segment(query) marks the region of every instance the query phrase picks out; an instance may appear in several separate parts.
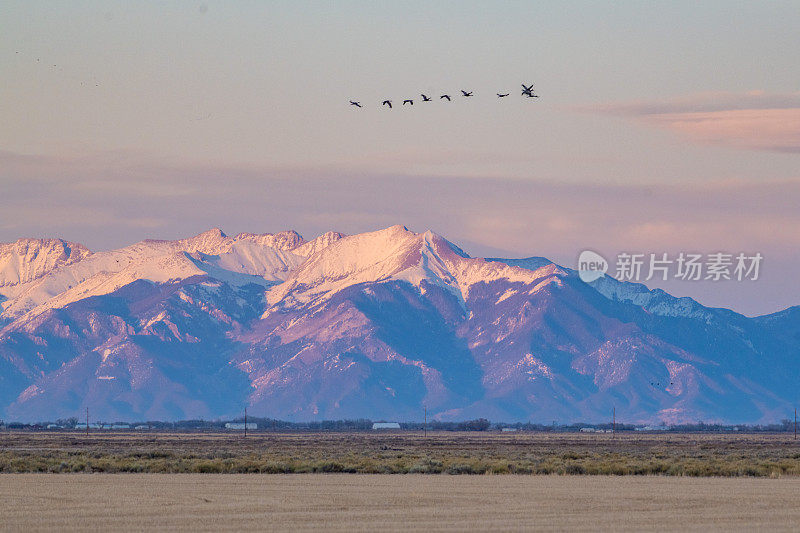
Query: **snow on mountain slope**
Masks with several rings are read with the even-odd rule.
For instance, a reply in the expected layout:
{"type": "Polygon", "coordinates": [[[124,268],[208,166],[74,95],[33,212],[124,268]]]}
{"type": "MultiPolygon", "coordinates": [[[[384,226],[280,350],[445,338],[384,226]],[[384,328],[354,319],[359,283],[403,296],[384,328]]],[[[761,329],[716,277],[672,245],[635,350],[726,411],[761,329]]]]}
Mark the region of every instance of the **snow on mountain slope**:
{"type": "MultiPolygon", "coordinates": [[[[56,269],[48,275],[25,284],[21,284],[13,299],[4,303],[4,315],[8,317],[18,317],[40,306],[51,307],[73,301],[69,294],[79,299],[112,291],[137,279],[146,279],[157,282],[203,273],[187,259],[183,257],[177,242],[157,241],[144,241],[119,250],[92,254],[82,261],[56,269]],[[61,295],[59,303],[46,304],[61,295]]],[[[196,243],[190,243],[189,249],[204,248],[196,243]]]]}
{"type": "MultiPolygon", "coordinates": [[[[641,307],[651,313],[663,316],[687,317],[708,319],[713,315],[713,311],[689,297],[675,297],[660,289],[650,289],[643,284],[619,281],[609,275],[605,275],[590,283],[592,287],[605,297],[613,301],[629,303],[641,307]]],[[[498,262],[531,270],[536,270],[553,262],[541,257],[531,257],[520,259],[491,258],[486,261],[498,262]]],[[[560,267],[564,271],[577,276],[576,270],[560,267]]]]}
{"type": "Polygon", "coordinates": [[[669,316],[699,318],[709,318],[712,314],[710,310],[691,298],[687,297],[677,298],[660,289],[649,289],[643,284],[627,282],[621,282],[609,276],[603,276],[590,284],[599,292],[611,300],[629,303],[642,307],[652,313],[664,316],[669,316]]]}
{"type": "MultiPolygon", "coordinates": [[[[4,318],[16,319],[28,313],[39,313],[50,308],[62,307],[67,304],[87,297],[107,294],[136,280],[141,279],[159,283],[203,274],[220,275],[233,282],[236,273],[260,277],[269,282],[281,281],[306,258],[291,251],[306,242],[294,231],[260,235],[244,233],[233,238],[227,237],[218,227],[193,237],[174,241],[148,240],[117,250],[83,255],[82,259],[58,264],[47,273],[15,286],[7,294],[8,300],[2,302],[4,318]]],[[[240,276],[241,282],[253,281],[240,276]]]]}
{"type": "Polygon", "coordinates": [[[0,399],[7,390],[16,391],[7,412],[16,415],[47,417],[52,412],[72,412],[91,405],[97,416],[161,418],[215,416],[222,412],[236,412],[249,387],[247,377],[226,363],[230,350],[228,336],[241,329],[241,323],[255,316],[257,312],[250,301],[258,305],[257,291],[243,290],[203,277],[157,284],[138,280],[112,293],[84,299],[61,308],[48,310],[15,329],[5,333],[0,342],[0,363],[9,361],[14,371],[1,376],[0,399]]]}
{"type": "Polygon", "coordinates": [[[310,257],[328,246],[347,236],[341,233],[330,231],[332,232],[327,232],[310,241],[304,243],[293,250],[295,254],[305,257],[310,257]]]}
{"type": "Polygon", "coordinates": [[[306,242],[295,232],[284,232],[274,235],[268,234],[264,235],[242,234],[238,235],[225,251],[215,256],[204,254],[198,258],[202,261],[224,270],[261,277],[270,282],[282,282],[310,256],[343,237],[340,233],[330,232],[322,235],[311,241],[306,242]]]}
{"type": "Polygon", "coordinates": [[[80,261],[92,253],[82,245],[58,239],[20,239],[13,243],[0,243],[0,292],[7,296],[13,292],[10,288],[41,278],[60,266],[69,265],[80,261]]]}
{"type": "MultiPolygon", "coordinates": [[[[288,277],[284,283],[275,287],[268,293],[267,300],[271,305],[283,305],[304,304],[321,297],[327,298],[339,291],[351,286],[366,282],[393,280],[406,281],[419,288],[423,281],[445,288],[463,300],[467,297],[471,286],[476,283],[482,283],[502,278],[511,281],[531,282],[541,277],[525,269],[477,258],[471,258],[459,248],[433,232],[415,233],[400,224],[382,230],[342,238],[316,254],[288,277]]],[[[567,273],[550,264],[553,272],[567,273]]]]}
{"type": "Polygon", "coordinates": [[[296,231],[285,231],[274,234],[263,234],[241,233],[232,239],[233,243],[246,242],[250,242],[262,247],[271,248],[284,251],[290,251],[295,249],[305,243],[304,239],[296,231]]]}
{"type": "Polygon", "coordinates": [[[412,283],[424,277],[425,273],[419,271],[421,248],[423,244],[421,237],[402,226],[394,226],[383,230],[346,237],[331,244],[309,258],[307,262],[289,276],[285,283],[272,289],[266,298],[270,304],[277,304],[291,293],[293,301],[305,303],[321,295],[334,293],[347,287],[361,282],[385,279],[401,276],[412,283]]]}
{"type": "Polygon", "coordinates": [[[46,418],[71,415],[88,405],[103,418],[186,418],[231,415],[248,405],[261,415],[295,419],[362,417],[414,419],[425,405],[430,415],[444,420],[485,416],[499,420],[601,420],[614,405],[625,421],[677,421],[697,420],[772,421],[789,407],[800,373],[800,308],[754,319],[607,277],[587,285],[573,271],[538,257],[514,260],[472,258],[439,235],[396,226],[350,237],[331,232],[306,243],[296,232],[229,237],[217,229],[177,241],[144,241],[118,250],[45,261],[35,268],[8,268],[21,282],[8,286],[0,333],[0,416],[46,418]]]}
{"type": "MultiPolygon", "coordinates": [[[[215,255],[197,254],[193,256],[201,263],[212,265],[222,270],[261,277],[270,282],[282,281],[287,275],[306,259],[290,251],[274,248],[249,240],[234,242],[226,252],[215,255]]],[[[199,263],[198,267],[203,268],[199,263]]]]}

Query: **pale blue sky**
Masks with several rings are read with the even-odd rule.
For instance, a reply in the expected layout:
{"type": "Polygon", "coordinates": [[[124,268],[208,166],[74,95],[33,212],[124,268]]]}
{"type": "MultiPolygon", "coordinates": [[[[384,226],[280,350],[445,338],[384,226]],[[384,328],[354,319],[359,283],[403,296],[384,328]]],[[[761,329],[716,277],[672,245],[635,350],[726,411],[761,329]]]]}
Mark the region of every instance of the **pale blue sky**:
{"type": "Polygon", "coordinates": [[[755,287],[677,285],[668,289],[754,314],[800,303],[800,296],[783,289],[797,275],[799,214],[792,207],[800,186],[800,95],[800,2],[99,2],[0,2],[0,242],[31,235],[63,236],[101,250],[147,237],[177,237],[219,225],[227,232],[296,229],[307,236],[331,229],[354,233],[400,222],[418,231],[430,227],[478,254],[547,255],[571,267],[580,249],[653,251],[761,249],[765,255],[765,280],[755,287]],[[475,97],[388,110],[379,107],[380,100],[457,93],[460,88],[475,90],[475,97]],[[531,102],[518,96],[521,82],[534,82],[541,99],[531,102]],[[634,106],[639,104],[662,106],[656,116],[634,106]],[[348,99],[360,100],[365,109],[350,108],[348,99]],[[512,92],[512,97],[498,101],[496,91],[512,92]]]}

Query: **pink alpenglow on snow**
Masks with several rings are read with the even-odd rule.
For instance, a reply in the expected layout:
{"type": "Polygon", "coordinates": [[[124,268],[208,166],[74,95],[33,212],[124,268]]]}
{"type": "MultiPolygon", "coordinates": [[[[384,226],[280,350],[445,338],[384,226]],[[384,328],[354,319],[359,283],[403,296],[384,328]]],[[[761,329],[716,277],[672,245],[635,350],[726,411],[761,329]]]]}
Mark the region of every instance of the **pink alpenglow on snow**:
{"type": "Polygon", "coordinates": [[[359,418],[417,420],[424,405],[438,419],[488,418],[498,420],[605,420],[612,405],[626,421],[669,422],[708,420],[763,422],[790,408],[797,380],[799,307],[754,319],[606,276],[586,284],[575,271],[536,256],[526,259],[487,259],[473,257],[434,232],[415,233],[400,225],[382,230],[347,236],[332,231],[307,242],[295,232],[228,235],[217,229],[176,241],[147,240],[116,250],[93,253],[79,245],[56,240],[23,240],[0,247],[0,414],[17,420],[75,416],[88,404],[98,416],[110,419],[177,419],[236,415],[243,402],[259,415],[296,420],[359,418]]]}

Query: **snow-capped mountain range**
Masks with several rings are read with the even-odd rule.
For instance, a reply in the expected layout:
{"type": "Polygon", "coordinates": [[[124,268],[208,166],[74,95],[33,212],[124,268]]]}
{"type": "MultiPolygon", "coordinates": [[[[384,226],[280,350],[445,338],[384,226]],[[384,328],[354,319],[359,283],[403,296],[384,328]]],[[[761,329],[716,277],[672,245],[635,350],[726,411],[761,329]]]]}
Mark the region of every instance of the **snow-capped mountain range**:
{"type": "Polygon", "coordinates": [[[307,242],[297,232],[227,236],[217,228],[180,241],[143,241],[118,250],[92,253],[85,246],[57,239],[21,239],[0,248],[0,416],[11,420],[36,421],[81,414],[86,406],[100,420],[213,418],[238,415],[246,405],[253,415],[295,420],[358,418],[419,420],[424,407],[438,419],[457,420],[480,417],[506,421],[603,421],[615,406],[618,419],[630,422],[730,421],[735,422],[775,421],[789,416],[795,402],[800,371],[800,306],[756,319],[604,276],[588,285],[573,271],[536,256],[525,259],[474,259],[435,232],[415,233],[400,225],[349,237],[332,231],[307,242]]]}

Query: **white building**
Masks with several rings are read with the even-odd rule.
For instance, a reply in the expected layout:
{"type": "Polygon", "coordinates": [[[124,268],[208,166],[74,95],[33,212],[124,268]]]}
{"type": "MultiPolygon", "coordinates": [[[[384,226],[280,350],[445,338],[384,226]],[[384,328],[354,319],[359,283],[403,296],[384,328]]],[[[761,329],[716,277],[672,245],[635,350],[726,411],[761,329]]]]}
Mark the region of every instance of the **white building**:
{"type": "MultiPolygon", "coordinates": [[[[103,424],[91,423],[88,425],[89,429],[103,429],[103,424]]],[[[76,424],[75,429],[82,430],[86,430],[87,428],[87,424],[85,423],[80,423],[76,424]]]]}
{"type": "Polygon", "coordinates": [[[400,424],[396,422],[378,422],[373,423],[372,430],[379,430],[400,429],[400,424]]]}
{"type": "Polygon", "coordinates": [[[242,430],[246,429],[253,430],[257,429],[257,423],[250,423],[248,422],[245,426],[245,423],[229,422],[225,424],[225,428],[227,429],[242,430]]]}

